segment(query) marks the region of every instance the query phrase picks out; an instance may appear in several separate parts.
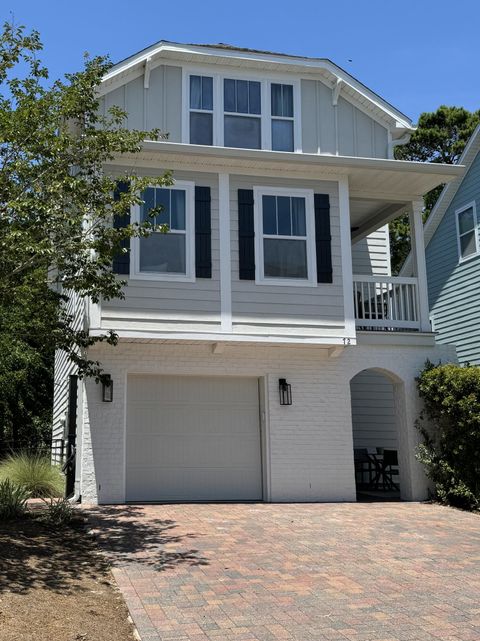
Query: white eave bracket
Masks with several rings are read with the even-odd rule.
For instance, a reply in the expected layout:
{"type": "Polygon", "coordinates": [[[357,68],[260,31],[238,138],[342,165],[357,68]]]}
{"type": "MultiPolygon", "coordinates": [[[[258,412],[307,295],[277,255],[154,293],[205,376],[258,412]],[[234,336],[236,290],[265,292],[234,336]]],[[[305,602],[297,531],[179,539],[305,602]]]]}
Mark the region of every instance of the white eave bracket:
{"type": "Polygon", "coordinates": [[[344,348],[343,344],[342,346],[338,346],[332,347],[328,349],[328,357],[331,358],[335,359],[339,357],[343,352],[345,348],[344,348]]]}
{"type": "Polygon", "coordinates": [[[336,83],[332,89],[332,104],[333,106],[337,106],[340,92],[343,85],[343,80],[339,78],[338,78],[336,82],[336,83]]]}
{"type": "Polygon", "coordinates": [[[151,71],[152,57],[148,57],[145,62],[144,75],[144,89],[149,89],[150,71],[151,71]]]}

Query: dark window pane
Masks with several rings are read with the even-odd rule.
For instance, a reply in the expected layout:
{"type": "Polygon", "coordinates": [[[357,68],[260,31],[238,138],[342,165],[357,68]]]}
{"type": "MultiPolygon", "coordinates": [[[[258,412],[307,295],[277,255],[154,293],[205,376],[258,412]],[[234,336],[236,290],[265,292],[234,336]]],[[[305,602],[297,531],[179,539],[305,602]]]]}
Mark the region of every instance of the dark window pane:
{"type": "Polygon", "coordinates": [[[155,224],[160,225],[165,224],[170,225],[170,190],[166,189],[156,188],[156,199],[155,206],[161,210],[156,214],[155,224]]]}
{"type": "Polygon", "coordinates": [[[167,273],[173,273],[186,274],[185,245],[185,234],[161,233],[156,232],[146,238],[140,238],[140,271],[144,272],[167,273]]]}
{"type": "Polygon", "coordinates": [[[141,207],[141,222],[149,221],[154,225],[154,218],[150,218],[149,215],[150,211],[155,207],[155,188],[146,188],[142,195],[144,203],[141,207]]]}
{"type": "Polygon", "coordinates": [[[282,85],[282,113],[283,117],[293,117],[293,85],[282,85]]]}
{"type": "Polygon", "coordinates": [[[185,230],[185,197],[186,195],[184,190],[171,189],[171,221],[170,225],[172,230],[185,230]]]}
{"type": "Polygon", "coordinates": [[[291,198],[287,197],[279,196],[277,199],[278,230],[278,235],[291,235],[291,198]]]}
{"type": "Polygon", "coordinates": [[[292,235],[297,236],[306,236],[306,228],[305,205],[305,199],[300,197],[292,197],[292,235]]]}
{"type": "Polygon", "coordinates": [[[475,231],[471,231],[460,237],[461,254],[463,258],[464,258],[476,253],[475,231]]]}
{"type": "Polygon", "coordinates": [[[470,208],[460,213],[458,217],[459,221],[459,226],[460,234],[470,231],[474,228],[474,221],[473,210],[474,209],[470,208]]]}
{"type": "Polygon", "coordinates": [[[272,120],[272,150],[283,151],[294,151],[293,136],[293,121],[287,120],[272,120]]]}
{"type": "Polygon", "coordinates": [[[211,113],[190,112],[190,144],[213,145],[213,118],[211,113]]]}
{"type": "Polygon", "coordinates": [[[306,241],[302,240],[272,239],[264,239],[264,277],[279,278],[305,279],[308,277],[306,247],[306,241]]]}
{"type": "Polygon", "coordinates": [[[213,77],[202,77],[202,109],[209,110],[213,109],[213,77]]]}
{"type": "Polygon", "coordinates": [[[239,113],[249,113],[248,106],[248,82],[241,80],[236,81],[237,101],[236,107],[235,111],[239,113]]]}
{"type": "Polygon", "coordinates": [[[261,145],[261,122],[259,118],[235,116],[226,116],[224,118],[224,145],[228,147],[245,148],[260,149],[261,145]]]}
{"type": "Polygon", "coordinates": [[[271,116],[283,116],[282,109],[282,85],[278,84],[271,84],[271,116]]]}
{"type": "Polygon", "coordinates": [[[261,114],[261,86],[259,82],[249,81],[249,114],[261,114]]]}
{"type": "Polygon", "coordinates": [[[275,196],[264,195],[262,198],[263,220],[263,234],[277,234],[276,206],[276,200],[275,196]]]}
{"type": "Polygon", "coordinates": [[[236,110],[236,85],[235,80],[225,79],[224,82],[224,111],[235,112],[236,110]]]}
{"type": "Polygon", "coordinates": [[[202,109],[201,98],[201,77],[192,75],[190,78],[190,108],[195,109],[202,109]]]}

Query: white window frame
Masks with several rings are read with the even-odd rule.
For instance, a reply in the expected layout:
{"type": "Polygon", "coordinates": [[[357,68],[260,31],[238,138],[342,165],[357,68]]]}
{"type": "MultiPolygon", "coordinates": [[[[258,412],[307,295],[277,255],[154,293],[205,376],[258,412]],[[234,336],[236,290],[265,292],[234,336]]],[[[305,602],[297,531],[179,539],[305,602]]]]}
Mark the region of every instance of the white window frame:
{"type": "Polygon", "coordinates": [[[269,81],[268,85],[269,101],[269,108],[270,130],[270,147],[272,150],[273,140],[272,130],[273,128],[273,121],[284,121],[293,123],[293,151],[297,150],[296,140],[295,121],[296,110],[295,91],[295,87],[292,82],[283,82],[269,81]],[[293,86],[293,94],[292,98],[293,102],[293,116],[276,116],[272,115],[271,111],[271,104],[272,86],[273,84],[284,85],[288,85],[293,86]]]}
{"type": "Polygon", "coordinates": [[[455,215],[457,239],[457,247],[458,251],[459,263],[463,263],[476,257],[480,252],[479,234],[476,211],[476,205],[475,200],[469,203],[456,210],[455,211],[455,215]],[[473,228],[474,234],[476,251],[473,253],[463,258],[462,255],[460,237],[465,234],[460,234],[459,215],[468,209],[472,209],[473,213],[474,229],[473,228]]]}
{"type": "MultiPolygon", "coordinates": [[[[195,76],[204,77],[206,74],[200,74],[190,73],[188,76],[188,101],[187,105],[188,109],[188,140],[189,144],[194,144],[190,142],[190,113],[211,114],[212,116],[212,145],[204,145],[207,146],[214,146],[215,142],[215,114],[214,110],[216,99],[215,82],[215,78],[213,78],[212,87],[212,110],[191,108],[190,105],[190,76],[195,76]]],[[[212,75],[208,75],[208,77],[212,77],[212,75]]]]}
{"type": "MultiPolygon", "coordinates": [[[[316,258],[315,231],[314,190],[283,187],[275,187],[257,186],[253,188],[254,194],[255,253],[255,280],[256,284],[301,287],[317,287],[316,258]],[[263,243],[264,237],[272,237],[263,233],[263,214],[262,199],[263,195],[299,197],[305,198],[306,234],[307,268],[307,279],[276,278],[266,277],[264,273],[264,258],[263,243]]],[[[293,239],[302,237],[274,235],[275,239],[293,239]]]]}
{"type": "Polygon", "coordinates": [[[265,80],[265,73],[255,72],[243,72],[237,69],[220,68],[215,70],[202,66],[195,67],[183,67],[183,81],[182,136],[182,143],[190,144],[190,75],[208,76],[213,78],[213,146],[224,147],[224,79],[258,81],[261,85],[261,114],[236,114],[240,116],[256,117],[261,119],[261,150],[267,150],[272,151],[272,138],[271,131],[272,127],[271,104],[271,84],[288,84],[293,86],[293,101],[294,115],[293,119],[294,151],[290,152],[275,151],[272,153],[302,153],[301,106],[301,86],[299,78],[286,77],[285,75],[272,73],[265,80]]]}
{"type": "MultiPolygon", "coordinates": [[[[140,238],[137,237],[131,238],[130,271],[131,278],[139,280],[169,281],[182,282],[195,282],[195,199],[194,195],[195,189],[195,183],[188,181],[176,181],[173,185],[166,187],[155,185],[148,185],[152,188],[171,189],[185,190],[185,254],[186,270],[185,274],[153,272],[140,271],[140,238]]],[[[133,205],[131,211],[131,219],[132,223],[140,223],[140,205],[133,205]]],[[[183,233],[179,230],[174,233],[183,233]]]]}

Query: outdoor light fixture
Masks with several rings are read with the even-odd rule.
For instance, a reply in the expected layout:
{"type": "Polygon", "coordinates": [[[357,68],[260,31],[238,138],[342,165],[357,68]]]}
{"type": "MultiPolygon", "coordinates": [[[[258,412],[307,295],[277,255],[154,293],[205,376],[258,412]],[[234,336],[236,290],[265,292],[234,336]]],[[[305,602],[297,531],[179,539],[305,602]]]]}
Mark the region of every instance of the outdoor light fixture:
{"type": "Polygon", "coordinates": [[[113,381],[110,375],[108,374],[103,377],[102,384],[102,402],[113,402],[113,381]]]}
{"type": "Polygon", "coordinates": [[[279,381],[279,393],[280,405],[292,405],[292,400],[291,385],[287,383],[286,378],[280,378],[279,381]]]}

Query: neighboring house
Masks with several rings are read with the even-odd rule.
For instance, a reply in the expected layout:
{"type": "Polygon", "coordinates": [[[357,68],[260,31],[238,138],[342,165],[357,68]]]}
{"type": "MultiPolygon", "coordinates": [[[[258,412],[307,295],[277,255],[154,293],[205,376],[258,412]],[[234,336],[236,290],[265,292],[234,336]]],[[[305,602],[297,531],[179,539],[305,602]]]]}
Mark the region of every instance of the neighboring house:
{"type": "Polygon", "coordinates": [[[92,335],[114,329],[120,337],[118,346],[95,345],[89,356],[100,360],[113,381],[113,401],[102,401],[102,387],[91,380],[78,381],[60,353],[57,360],[54,439],[63,439],[69,425],[70,447],[77,433],[75,492],[86,502],[116,503],[128,501],[201,500],[325,501],[356,500],[353,447],[398,448],[402,496],[408,500],[425,497],[425,478],[413,454],[417,438],[414,422],[420,409],[414,379],[426,360],[449,359],[453,350],[436,346],[429,324],[421,210],[423,193],[462,174],[462,167],[392,160],[394,145],[404,143],[414,127],[407,117],[330,61],[217,46],[159,43],[114,66],[100,86],[104,109],[116,104],[126,109],[130,128],[159,128],[169,133],[168,141],[147,142],[136,157],[122,156],[104,169],[120,179],[126,167],[151,176],[172,168],[176,182],[171,189],[147,189],[144,206],[131,211],[132,220],[140,220],[153,204],[162,204],[171,232],[131,241],[130,254],[115,261],[114,268],[127,282],[124,299],[89,305],[84,312],[92,335]],[[391,278],[387,224],[409,208],[414,235],[414,277],[391,278]]]}
{"type": "MultiPolygon", "coordinates": [[[[425,240],[430,316],[438,343],[456,345],[459,363],[480,364],[480,244],[479,233],[480,209],[480,125],[470,139],[458,163],[466,167],[466,173],[445,186],[425,225],[425,240]]],[[[411,259],[409,258],[402,272],[411,271],[411,259]]]]}

